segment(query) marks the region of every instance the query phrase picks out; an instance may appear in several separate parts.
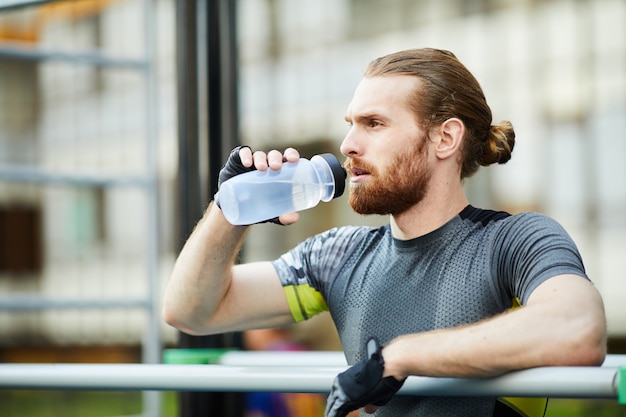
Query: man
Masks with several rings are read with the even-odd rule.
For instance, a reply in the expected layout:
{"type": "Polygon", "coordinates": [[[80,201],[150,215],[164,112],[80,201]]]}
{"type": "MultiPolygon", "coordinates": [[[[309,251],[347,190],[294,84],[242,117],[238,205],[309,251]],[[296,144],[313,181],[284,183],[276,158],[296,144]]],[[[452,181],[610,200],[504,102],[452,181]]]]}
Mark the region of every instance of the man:
{"type": "MultiPolygon", "coordinates": [[[[339,227],[308,239],[275,261],[235,265],[235,259],[249,228],[230,226],[215,203],[209,207],[179,256],[166,292],[163,318],[184,332],[202,334],[281,326],[329,309],[339,333],[348,362],[354,365],[335,380],[327,408],[327,416],[342,416],[356,407],[380,416],[492,416],[495,402],[494,398],[422,398],[394,395],[407,376],[486,377],[537,366],[601,365],[606,352],[606,329],[602,299],[587,277],[575,244],[556,222],[536,212],[514,215],[472,208],[463,193],[463,181],[482,166],[509,161],[516,136],[509,122],[492,125],[492,115],[478,82],[451,52],[430,49],[400,51],[371,62],[345,114],[350,128],[340,148],[350,179],[350,206],[360,214],[389,214],[390,223],[382,228],[339,227]],[[521,308],[511,309],[518,301],[521,308]]],[[[223,179],[243,169],[279,169],[283,161],[295,161],[299,156],[296,150],[253,152],[245,147],[233,153],[223,170],[223,179]]],[[[297,212],[279,217],[282,224],[296,222],[297,212]]]]}

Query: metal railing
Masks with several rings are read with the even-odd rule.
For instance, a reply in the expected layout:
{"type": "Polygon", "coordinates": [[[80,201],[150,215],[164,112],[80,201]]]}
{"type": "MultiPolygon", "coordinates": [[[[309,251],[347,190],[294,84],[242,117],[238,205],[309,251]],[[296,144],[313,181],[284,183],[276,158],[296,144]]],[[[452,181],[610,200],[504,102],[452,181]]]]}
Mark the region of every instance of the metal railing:
{"type": "MultiPolygon", "coordinates": [[[[311,353],[250,354],[241,352],[225,362],[236,363],[235,357],[239,357],[242,363],[263,359],[255,365],[226,365],[218,364],[196,365],[150,364],[0,364],[0,389],[79,390],[128,390],[242,392],[253,391],[320,393],[328,392],[334,377],[346,367],[338,365],[338,358],[331,355],[323,356],[311,353]]],[[[513,372],[492,378],[441,378],[410,376],[398,395],[532,397],[614,399],[626,405],[626,374],[625,357],[621,355],[608,359],[604,366],[596,367],[542,367],[513,372]]]]}
{"type": "MultiPolygon", "coordinates": [[[[194,391],[239,392],[249,391],[327,393],[335,376],[347,367],[343,352],[259,352],[227,351],[204,356],[213,356],[209,364],[0,364],[0,389],[77,390],[105,390],[194,391]]],[[[603,365],[598,367],[542,367],[518,371],[491,378],[442,378],[410,376],[400,391],[400,395],[459,396],[493,396],[614,399],[626,405],[626,355],[608,355],[603,365]]]]}

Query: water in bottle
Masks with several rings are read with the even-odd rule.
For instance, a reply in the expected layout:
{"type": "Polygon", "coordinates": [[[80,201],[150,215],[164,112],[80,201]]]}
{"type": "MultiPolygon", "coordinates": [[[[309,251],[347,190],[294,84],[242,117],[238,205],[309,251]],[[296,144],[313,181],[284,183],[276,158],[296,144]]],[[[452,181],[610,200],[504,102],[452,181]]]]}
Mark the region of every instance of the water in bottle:
{"type": "Polygon", "coordinates": [[[322,154],[314,156],[309,160],[302,158],[297,162],[285,162],[279,170],[253,171],[238,175],[226,181],[221,185],[218,195],[220,206],[227,220],[233,225],[249,225],[273,218],[286,213],[307,209],[316,206],[321,200],[326,202],[343,194],[345,188],[346,172],[333,154],[322,154]]]}

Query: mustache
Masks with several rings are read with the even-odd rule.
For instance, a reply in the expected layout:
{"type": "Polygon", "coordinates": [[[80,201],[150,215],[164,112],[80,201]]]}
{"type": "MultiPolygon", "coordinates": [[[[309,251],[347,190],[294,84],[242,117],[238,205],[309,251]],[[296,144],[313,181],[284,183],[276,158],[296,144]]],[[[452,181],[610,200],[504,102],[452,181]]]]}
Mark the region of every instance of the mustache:
{"type": "Polygon", "coordinates": [[[376,174],[378,170],[374,166],[368,163],[352,157],[348,157],[344,163],[344,166],[348,173],[349,173],[353,170],[367,171],[370,174],[376,174]]]}

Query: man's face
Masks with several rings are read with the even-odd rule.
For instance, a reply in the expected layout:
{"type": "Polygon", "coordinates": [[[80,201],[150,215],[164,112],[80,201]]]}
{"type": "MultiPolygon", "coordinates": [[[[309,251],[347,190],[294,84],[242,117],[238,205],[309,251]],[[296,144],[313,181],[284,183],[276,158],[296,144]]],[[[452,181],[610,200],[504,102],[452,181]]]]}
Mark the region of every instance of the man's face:
{"type": "Polygon", "coordinates": [[[428,139],[426,133],[420,128],[415,115],[408,105],[407,98],[410,92],[419,87],[419,82],[416,78],[408,76],[383,76],[363,79],[357,88],[347,113],[346,118],[351,127],[341,146],[342,153],[347,157],[346,168],[350,176],[350,189],[349,202],[354,211],[361,214],[400,214],[419,202],[425,197],[431,173],[428,163],[428,139]]]}

